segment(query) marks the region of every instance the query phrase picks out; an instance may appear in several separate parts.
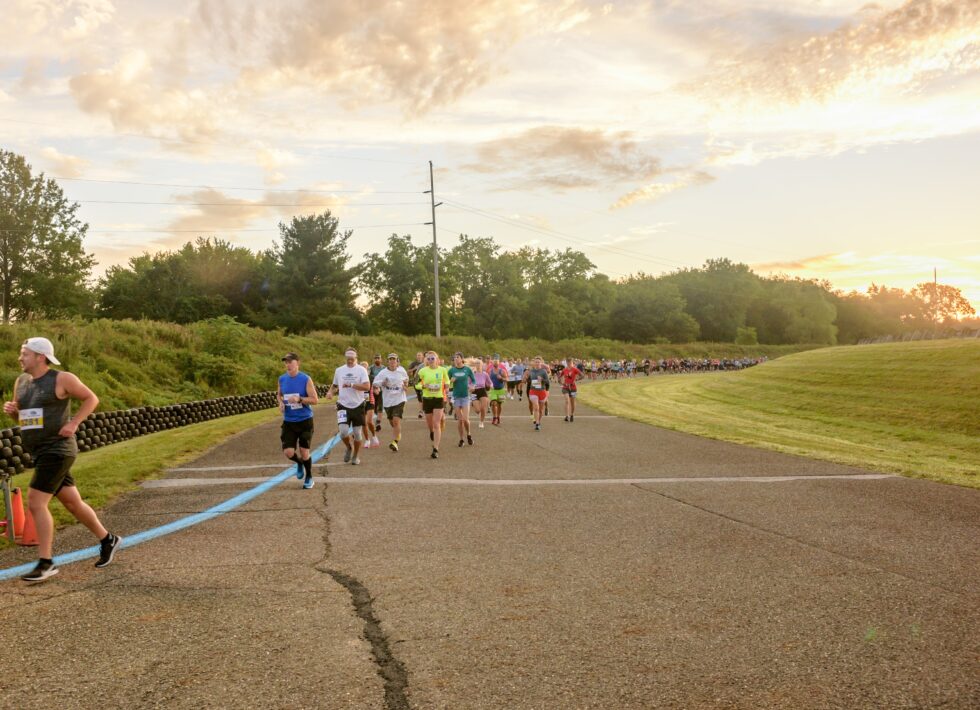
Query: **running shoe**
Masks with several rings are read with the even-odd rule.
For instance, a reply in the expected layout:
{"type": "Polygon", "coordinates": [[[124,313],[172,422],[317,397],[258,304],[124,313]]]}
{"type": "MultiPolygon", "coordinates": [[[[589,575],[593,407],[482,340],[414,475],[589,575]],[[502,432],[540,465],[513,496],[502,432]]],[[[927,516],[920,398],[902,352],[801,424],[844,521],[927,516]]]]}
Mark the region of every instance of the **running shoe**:
{"type": "Polygon", "coordinates": [[[397,452],[399,450],[398,448],[398,444],[396,441],[392,441],[391,443],[390,441],[389,447],[393,452],[397,452]]]}
{"type": "Polygon", "coordinates": [[[357,457],[352,459],[351,464],[352,465],[360,465],[361,461],[359,457],[357,457]]]}
{"type": "Polygon", "coordinates": [[[418,419],[423,419],[424,415],[423,412],[420,411],[418,414],[418,419]]]}
{"type": "Polygon", "coordinates": [[[433,448],[431,455],[432,460],[433,459],[438,459],[438,450],[435,448],[433,448]]]}
{"type": "Polygon", "coordinates": [[[300,462],[296,462],[296,470],[295,475],[298,480],[302,480],[305,475],[305,470],[303,464],[300,462]]]}
{"type": "Polygon", "coordinates": [[[107,566],[113,561],[116,551],[119,547],[122,541],[122,537],[110,533],[106,539],[100,542],[100,555],[99,559],[95,564],[95,568],[102,568],[107,566]]]}
{"type": "Polygon", "coordinates": [[[479,424],[479,429],[484,429],[485,427],[484,422],[481,421],[479,424]]]}
{"type": "Polygon", "coordinates": [[[349,463],[351,460],[352,454],[352,450],[351,448],[347,448],[343,459],[344,463],[349,463]]]}
{"type": "Polygon", "coordinates": [[[565,423],[566,422],[569,422],[569,417],[566,415],[564,418],[565,423]]]}
{"type": "Polygon", "coordinates": [[[574,415],[571,415],[569,419],[570,422],[574,422],[574,415]]]}
{"type": "Polygon", "coordinates": [[[59,573],[58,569],[52,562],[39,560],[35,568],[27,574],[22,576],[21,579],[26,582],[33,583],[41,582],[59,573]]]}
{"type": "Polygon", "coordinates": [[[465,442],[463,439],[460,439],[458,443],[458,447],[462,448],[464,446],[465,442]]]}
{"type": "Polygon", "coordinates": [[[314,481],[312,477],[308,477],[304,482],[303,487],[305,489],[312,489],[314,486],[314,481]]]}
{"type": "Polygon", "coordinates": [[[372,448],[380,448],[381,444],[378,438],[376,436],[371,440],[372,446],[372,448]]]}
{"type": "Polygon", "coordinates": [[[472,446],[474,443],[472,436],[468,434],[467,437],[467,441],[468,445],[472,446]]]}
{"type": "Polygon", "coordinates": [[[541,426],[540,423],[535,423],[534,428],[535,431],[539,431],[541,430],[541,426]]]}

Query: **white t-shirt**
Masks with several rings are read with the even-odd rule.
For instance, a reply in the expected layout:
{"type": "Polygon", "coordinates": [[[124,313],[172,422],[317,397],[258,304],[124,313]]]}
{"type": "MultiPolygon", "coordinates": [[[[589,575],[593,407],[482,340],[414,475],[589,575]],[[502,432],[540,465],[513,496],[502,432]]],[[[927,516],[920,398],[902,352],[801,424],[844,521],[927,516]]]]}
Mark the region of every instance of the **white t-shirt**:
{"type": "Polygon", "coordinates": [[[373,385],[381,388],[384,407],[391,407],[406,402],[407,398],[404,388],[405,383],[410,380],[406,371],[403,367],[399,366],[394,370],[387,368],[380,371],[376,376],[374,380],[373,385]]]}
{"type": "Polygon", "coordinates": [[[355,408],[364,404],[364,392],[353,388],[352,385],[369,383],[369,377],[366,369],[358,364],[352,367],[345,365],[336,368],[332,384],[338,387],[338,404],[348,408],[355,408]]]}

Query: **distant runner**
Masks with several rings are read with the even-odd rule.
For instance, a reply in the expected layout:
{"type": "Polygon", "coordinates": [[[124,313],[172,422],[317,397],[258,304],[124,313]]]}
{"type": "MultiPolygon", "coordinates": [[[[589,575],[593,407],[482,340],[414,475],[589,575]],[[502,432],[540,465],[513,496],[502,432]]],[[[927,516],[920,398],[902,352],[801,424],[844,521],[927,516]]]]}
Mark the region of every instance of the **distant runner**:
{"type": "Polygon", "coordinates": [[[583,378],[584,374],[574,363],[574,359],[568,358],[566,367],[562,369],[559,376],[562,388],[561,391],[564,396],[566,413],[564,421],[569,422],[574,422],[574,416],[577,394],[577,380],[583,378]]]}
{"type": "Polygon", "coordinates": [[[283,417],[281,428],[281,440],[283,453],[287,459],[294,461],[297,465],[296,478],[304,480],[304,489],[311,489],[314,485],[312,474],[311,444],[314,427],[314,418],[312,406],[318,404],[318,397],[315,386],[309,375],[300,371],[299,356],[292,352],[286,354],[282,359],[287,372],[278,378],[277,387],[277,402],[283,417]]]}
{"type": "MultiPolygon", "coordinates": [[[[374,411],[373,409],[375,431],[380,433],[382,426],[382,421],[381,416],[383,409],[383,393],[379,394],[375,391],[374,402],[374,411]]],[[[381,354],[374,354],[373,362],[369,369],[369,380],[373,383],[377,375],[386,368],[382,361],[381,354]]]]}
{"type": "Polygon", "coordinates": [[[528,397],[533,407],[534,429],[539,432],[541,428],[541,419],[545,404],[548,398],[548,387],[550,383],[548,370],[544,365],[543,359],[539,356],[534,358],[532,367],[525,372],[524,380],[527,384],[528,397]]]}
{"type": "Polygon", "coordinates": [[[387,357],[387,367],[379,372],[373,380],[376,396],[380,393],[384,402],[384,410],[393,431],[393,439],[388,446],[392,451],[397,452],[401,436],[401,425],[407,400],[406,390],[409,382],[409,377],[405,369],[400,366],[397,354],[389,353],[387,357]]]}
{"type": "Polygon", "coordinates": [[[506,396],[506,383],[508,375],[508,371],[500,361],[500,355],[495,353],[487,369],[487,373],[490,377],[492,385],[490,396],[491,409],[493,414],[492,424],[497,425],[501,424],[502,403],[506,396]]]}
{"type": "Polygon", "coordinates": [[[475,379],[474,390],[474,407],[480,418],[478,428],[483,429],[485,425],[485,419],[489,405],[489,392],[492,387],[492,383],[488,374],[484,370],[483,360],[477,359],[474,368],[475,370],[474,375],[475,379]]]}
{"type": "Polygon", "coordinates": [[[462,352],[456,352],[453,358],[454,362],[453,367],[448,369],[449,380],[452,384],[452,395],[459,437],[459,447],[464,446],[464,435],[466,443],[473,445],[473,439],[471,435],[469,418],[470,402],[470,389],[476,385],[475,373],[465,364],[462,352]]]}
{"type": "Polygon", "coordinates": [[[438,356],[433,350],[425,354],[425,366],[418,371],[419,386],[421,386],[423,407],[430,438],[433,444],[431,459],[438,459],[441,438],[445,391],[447,377],[445,369],[438,365],[438,356]]]}
{"type": "Polygon", "coordinates": [[[346,449],[343,463],[360,464],[359,454],[361,449],[363,438],[362,428],[364,424],[364,393],[370,389],[369,377],[366,369],[357,363],[357,354],[355,350],[349,349],[345,352],[346,364],[336,368],[332,384],[326,399],[330,400],[334,391],[338,392],[337,405],[337,419],[339,432],[346,449]]]}

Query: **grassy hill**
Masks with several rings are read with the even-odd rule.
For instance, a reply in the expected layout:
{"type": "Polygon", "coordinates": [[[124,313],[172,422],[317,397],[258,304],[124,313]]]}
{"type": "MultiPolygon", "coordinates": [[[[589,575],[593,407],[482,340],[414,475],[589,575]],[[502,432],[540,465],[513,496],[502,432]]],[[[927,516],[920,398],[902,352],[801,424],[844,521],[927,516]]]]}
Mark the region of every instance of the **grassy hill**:
{"type": "Polygon", "coordinates": [[[585,386],[580,399],[605,411],[659,426],[710,437],[877,470],[980,488],[980,340],[945,340],[828,348],[793,354],[743,372],[659,377],[629,381],[614,381],[585,386]]]}
{"type": "Polygon", "coordinates": [[[438,343],[434,337],[409,337],[397,335],[357,336],[318,332],[307,336],[288,336],[279,331],[264,331],[224,320],[185,325],[144,321],[75,321],[18,323],[0,328],[0,386],[6,399],[20,370],[16,358],[21,344],[27,337],[41,335],[52,340],[63,367],[79,375],[101,398],[100,410],[167,404],[271,389],[282,370],[280,358],[287,351],[300,353],[303,368],[318,382],[326,381],[343,359],[342,353],[347,346],[357,347],[363,359],[395,350],[407,364],[417,351],[434,348],[446,355],[460,349],[468,354],[534,355],[556,358],[571,354],[585,357],[776,356],[798,351],[806,346],[742,346],[706,343],[661,345],[637,345],[608,340],[582,339],[554,343],[538,340],[489,342],[480,338],[445,336],[438,343]]]}

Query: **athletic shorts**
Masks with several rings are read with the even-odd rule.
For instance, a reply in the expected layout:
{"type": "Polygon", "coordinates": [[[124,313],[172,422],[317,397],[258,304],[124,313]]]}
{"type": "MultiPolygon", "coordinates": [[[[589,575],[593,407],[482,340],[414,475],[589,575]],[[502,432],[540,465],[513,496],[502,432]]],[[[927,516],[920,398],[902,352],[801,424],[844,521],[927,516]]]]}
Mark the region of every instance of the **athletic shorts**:
{"type": "Polygon", "coordinates": [[[404,410],[406,402],[403,402],[389,407],[385,407],[384,411],[389,421],[390,421],[394,418],[403,418],[404,410]]]}
{"type": "Polygon", "coordinates": [[[452,401],[454,408],[462,408],[470,405],[470,400],[469,395],[465,397],[459,398],[453,397],[452,401]]]}
{"type": "Polygon", "coordinates": [[[444,409],[444,400],[440,397],[422,398],[423,412],[427,414],[432,414],[436,409],[440,410],[444,409]]]}
{"type": "Polygon", "coordinates": [[[573,388],[562,387],[561,391],[563,395],[568,395],[571,397],[577,397],[577,389],[573,388]]]}
{"type": "Polygon", "coordinates": [[[350,408],[337,404],[337,417],[338,425],[346,423],[351,427],[357,427],[365,425],[365,407],[362,405],[350,408]]]}
{"type": "Polygon", "coordinates": [[[423,394],[421,389],[416,389],[416,395],[417,401],[421,403],[423,400],[423,394]]]}
{"type": "Polygon", "coordinates": [[[507,383],[507,389],[514,389],[518,385],[520,381],[518,380],[509,380],[507,383]]]}
{"type": "Polygon", "coordinates": [[[477,399],[480,399],[488,397],[488,394],[486,388],[477,388],[474,390],[474,394],[477,399]]]}
{"type": "Polygon", "coordinates": [[[75,487],[75,482],[70,472],[70,470],[75,460],[75,456],[67,456],[59,454],[47,454],[41,453],[35,460],[35,470],[29,487],[55,496],[63,487],[75,487]]]}
{"type": "Polygon", "coordinates": [[[314,427],[314,419],[311,417],[305,420],[297,422],[283,421],[281,428],[281,440],[283,449],[291,448],[293,449],[298,448],[310,449],[314,427]]]}
{"type": "Polygon", "coordinates": [[[500,388],[491,390],[489,397],[491,401],[503,401],[506,397],[506,388],[500,388]]]}
{"type": "Polygon", "coordinates": [[[379,393],[375,395],[374,408],[374,412],[379,414],[383,409],[383,393],[379,393]]]}
{"type": "Polygon", "coordinates": [[[542,390],[528,389],[528,396],[530,400],[536,398],[540,401],[543,402],[547,400],[548,396],[548,390],[542,390]]]}

